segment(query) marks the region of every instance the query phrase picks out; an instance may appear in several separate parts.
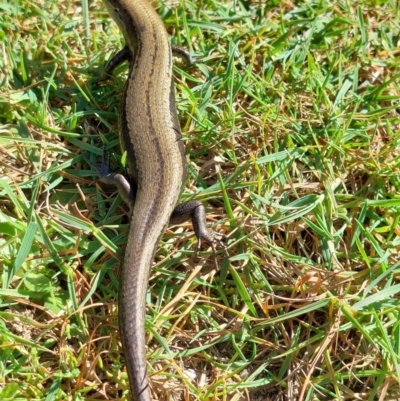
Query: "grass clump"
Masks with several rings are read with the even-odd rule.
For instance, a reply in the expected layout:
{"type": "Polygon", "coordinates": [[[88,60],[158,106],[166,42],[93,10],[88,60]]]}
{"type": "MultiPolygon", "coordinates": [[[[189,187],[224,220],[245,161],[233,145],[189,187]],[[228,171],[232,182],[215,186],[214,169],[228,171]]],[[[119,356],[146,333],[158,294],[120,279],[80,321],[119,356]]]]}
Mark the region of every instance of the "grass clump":
{"type": "MultiPolygon", "coordinates": [[[[189,48],[197,63],[190,66],[175,65],[177,105],[190,163],[184,200],[194,196],[207,204],[209,225],[228,236],[226,254],[221,250],[214,259],[208,249],[195,256],[195,239],[189,223],[168,229],[157,252],[147,299],[148,361],[152,389],[160,400],[398,400],[400,337],[399,269],[400,233],[399,14],[396,2],[362,1],[354,2],[312,1],[292,2],[208,1],[164,2],[158,9],[171,35],[171,43],[189,48]]],[[[95,84],[107,60],[124,45],[120,34],[101,3],[45,1],[39,4],[25,0],[19,3],[0,3],[0,85],[0,238],[1,254],[0,363],[2,400],[128,399],[127,378],[120,350],[116,306],[118,291],[118,270],[129,222],[127,209],[114,190],[95,184],[96,172],[82,159],[84,151],[100,158],[103,141],[113,154],[113,163],[120,166],[117,113],[126,76],[124,66],[107,83],[95,84]]]]}

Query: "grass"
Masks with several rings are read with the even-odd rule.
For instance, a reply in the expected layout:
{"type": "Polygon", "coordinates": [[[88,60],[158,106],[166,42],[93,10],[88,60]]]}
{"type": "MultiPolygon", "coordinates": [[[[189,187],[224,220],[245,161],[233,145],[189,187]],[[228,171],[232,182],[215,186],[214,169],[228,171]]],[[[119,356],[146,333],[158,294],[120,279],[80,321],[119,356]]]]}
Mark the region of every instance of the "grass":
{"type": "MultiPolygon", "coordinates": [[[[175,66],[177,105],[190,163],[184,200],[194,196],[207,205],[209,226],[226,236],[226,255],[221,249],[215,258],[208,248],[195,256],[195,240],[190,223],[168,229],[157,252],[147,299],[148,362],[152,387],[159,400],[398,400],[400,372],[400,170],[399,3],[387,0],[278,2],[222,1],[199,1],[167,2],[159,8],[174,44],[188,48],[198,62],[193,66],[175,66]]],[[[95,84],[107,61],[123,44],[122,37],[101,3],[45,1],[1,1],[0,6],[0,250],[0,400],[128,400],[128,382],[120,349],[117,316],[118,270],[128,225],[128,211],[114,189],[95,184],[96,173],[83,159],[82,152],[90,152],[93,161],[100,160],[103,141],[112,153],[115,169],[120,167],[117,131],[117,111],[126,74],[124,65],[109,82],[95,84]]]]}

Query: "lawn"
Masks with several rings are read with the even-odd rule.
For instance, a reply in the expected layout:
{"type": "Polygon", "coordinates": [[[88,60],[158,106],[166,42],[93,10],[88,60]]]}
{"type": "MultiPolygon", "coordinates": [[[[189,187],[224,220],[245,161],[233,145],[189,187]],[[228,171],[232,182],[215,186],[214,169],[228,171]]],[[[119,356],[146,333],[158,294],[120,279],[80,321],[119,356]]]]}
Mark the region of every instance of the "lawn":
{"type": "MultiPolygon", "coordinates": [[[[174,69],[177,106],[189,162],[188,177],[182,200],[197,198],[207,207],[209,227],[224,235],[225,249],[219,248],[215,256],[205,244],[198,256],[191,222],[168,228],[157,251],[147,298],[147,358],[152,390],[160,401],[211,401],[400,400],[400,8],[395,0],[325,1],[185,1],[159,1],[157,8],[174,44],[188,49],[196,61],[190,66],[177,59],[174,69]]],[[[110,79],[99,82],[106,63],[123,45],[123,38],[101,2],[40,0],[0,0],[0,400],[129,400],[128,381],[120,345],[117,314],[118,274],[129,222],[129,211],[114,188],[96,182],[97,172],[83,159],[86,153],[94,163],[100,161],[104,145],[110,153],[113,169],[123,171],[116,117],[128,68],[122,64],[110,79]]]]}

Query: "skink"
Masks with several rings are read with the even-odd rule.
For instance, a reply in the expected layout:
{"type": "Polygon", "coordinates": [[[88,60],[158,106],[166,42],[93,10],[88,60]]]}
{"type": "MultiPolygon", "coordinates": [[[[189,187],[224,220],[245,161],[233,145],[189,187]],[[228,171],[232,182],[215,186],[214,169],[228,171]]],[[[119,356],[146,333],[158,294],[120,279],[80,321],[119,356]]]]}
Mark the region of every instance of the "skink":
{"type": "Polygon", "coordinates": [[[122,197],[132,208],[132,212],[124,257],[120,274],[119,311],[119,320],[122,344],[132,396],[135,401],[148,401],[152,400],[146,366],[145,331],[145,298],[152,264],[159,241],[169,223],[174,224],[192,218],[194,230],[199,242],[203,240],[210,244],[214,250],[214,243],[217,239],[214,232],[205,227],[205,209],[200,202],[193,200],[177,206],[186,175],[185,147],[181,141],[181,133],[176,111],[172,70],[172,55],[167,33],[162,21],[151,5],[150,0],[104,0],[106,7],[124,35],[125,47],[111,61],[108,68],[109,71],[123,61],[129,61],[130,67],[128,78],[124,90],[119,116],[119,132],[122,151],[127,151],[128,179],[120,174],[110,172],[105,164],[98,169],[100,176],[100,181],[117,185],[122,197]]]}

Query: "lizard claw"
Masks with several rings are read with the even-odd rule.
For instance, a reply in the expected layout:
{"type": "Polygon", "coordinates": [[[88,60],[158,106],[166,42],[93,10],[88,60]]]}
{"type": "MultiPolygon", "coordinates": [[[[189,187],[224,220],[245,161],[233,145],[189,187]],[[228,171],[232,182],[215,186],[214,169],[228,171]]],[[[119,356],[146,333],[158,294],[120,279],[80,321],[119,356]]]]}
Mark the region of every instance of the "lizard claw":
{"type": "Polygon", "coordinates": [[[198,239],[197,243],[196,254],[198,255],[200,251],[201,247],[201,241],[204,240],[212,249],[214,256],[216,255],[216,248],[215,243],[217,243],[221,248],[226,249],[226,245],[224,243],[220,238],[225,238],[227,237],[223,234],[219,233],[212,230],[207,230],[204,234],[204,232],[199,233],[198,237],[196,232],[196,235],[198,239]]]}

